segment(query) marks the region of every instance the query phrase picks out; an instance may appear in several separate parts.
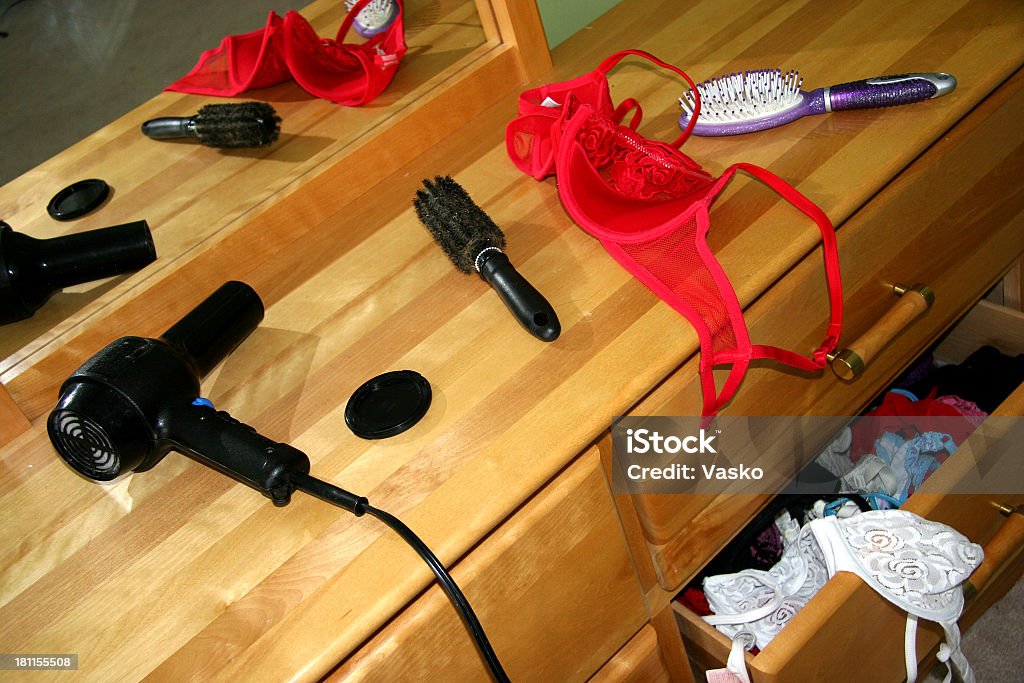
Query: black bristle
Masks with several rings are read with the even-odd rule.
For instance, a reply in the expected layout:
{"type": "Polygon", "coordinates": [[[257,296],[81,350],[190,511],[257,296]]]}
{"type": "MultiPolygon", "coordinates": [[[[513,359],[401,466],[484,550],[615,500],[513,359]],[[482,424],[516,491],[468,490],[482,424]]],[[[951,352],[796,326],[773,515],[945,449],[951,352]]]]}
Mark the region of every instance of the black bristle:
{"type": "Polygon", "coordinates": [[[245,102],[226,104],[210,104],[202,107],[195,118],[195,129],[197,138],[203,145],[220,148],[232,148],[255,147],[268,145],[278,139],[281,119],[270,104],[263,102],[245,102]]]}
{"type": "Polygon", "coordinates": [[[493,247],[501,249],[505,248],[505,237],[502,231],[457,182],[448,176],[423,181],[424,188],[417,191],[414,206],[420,219],[457,268],[462,272],[471,273],[475,268],[475,259],[484,248],[493,247]]]}

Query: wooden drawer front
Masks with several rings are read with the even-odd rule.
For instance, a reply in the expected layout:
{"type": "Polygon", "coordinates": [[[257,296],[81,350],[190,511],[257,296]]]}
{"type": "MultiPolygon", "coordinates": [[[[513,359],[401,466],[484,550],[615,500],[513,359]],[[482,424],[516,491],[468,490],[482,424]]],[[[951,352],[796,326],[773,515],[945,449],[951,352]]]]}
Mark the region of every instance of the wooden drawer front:
{"type": "MultiPolygon", "coordinates": [[[[936,304],[884,349],[862,376],[851,382],[839,381],[829,370],[811,378],[768,364],[751,369],[736,397],[722,413],[740,415],[855,415],[925,348],[979,299],[1024,249],[1024,211],[1018,179],[1024,170],[1024,131],[1015,121],[1024,104],[1024,74],[1016,75],[838,231],[845,299],[843,340],[854,340],[896,300],[889,292],[891,283],[926,282],[936,290],[936,304]]],[[[662,585],[674,591],[693,575],[767,499],[763,497],[643,495],[633,500],[662,585]]],[[[817,345],[828,308],[819,252],[808,257],[744,313],[753,340],[808,351],[817,345]]],[[[630,412],[635,415],[699,415],[701,394],[695,357],[630,412]]]]}
{"type": "Polygon", "coordinates": [[[608,662],[590,679],[591,683],[668,683],[672,678],[659,650],[657,633],[652,626],[646,625],[608,662]]]}
{"type": "MultiPolygon", "coordinates": [[[[477,613],[504,667],[514,681],[583,680],[592,674],[620,648],[648,619],[640,588],[600,465],[597,451],[592,448],[456,566],[453,573],[477,613]]],[[[486,671],[461,621],[440,589],[432,587],[328,677],[331,681],[352,680],[397,681],[486,680],[486,671]]]]}
{"type": "MultiPolygon", "coordinates": [[[[826,680],[835,681],[900,681],[905,677],[902,645],[906,614],[884,599],[854,574],[839,572],[759,655],[746,657],[753,679],[758,682],[826,680]],[[870,624],[872,647],[864,647],[864,624],[870,624]]],[[[985,562],[971,579],[973,589],[966,592],[967,598],[962,626],[968,626],[983,610],[1007,591],[1024,570],[1021,548],[1024,543],[1024,522],[1017,513],[1007,521],[992,503],[1013,507],[1024,505],[1024,491],[1013,495],[945,495],[918,493],[910,497],[903,509],[954,528],[986,548],[985,562]]],[[[731,641],[684,608],[677,610],[689,654],[703,666],[718,666],[727,658],[731,641]]],[[[991,321],[1001,314],[999,308],[979,303],[986,310],[980,316],[972,312],[946,339],[957,349],[965,337],[988,341],[990,335],[970,328],[976,320],[991,321]]],[[[941,628],[922,619],[918,643],[919,661],[935,649],[942,639],[941,628]]],[[[994,415],[1017,416],[1024,414],[1024,384],[1000,406],[994,415]]],[[[951,478],[970,470],[970,462],[954,453],[933,477],[951,478]]],[[[994,331],[1020,324],[1021,313],[1002,309],[1004,324],[993,324],[994,331]]],[[[1013,354],[1024,352],[1024,337],[1018,337],[1014,345],[1002,344],[1002,351],[1013,354]]]]}

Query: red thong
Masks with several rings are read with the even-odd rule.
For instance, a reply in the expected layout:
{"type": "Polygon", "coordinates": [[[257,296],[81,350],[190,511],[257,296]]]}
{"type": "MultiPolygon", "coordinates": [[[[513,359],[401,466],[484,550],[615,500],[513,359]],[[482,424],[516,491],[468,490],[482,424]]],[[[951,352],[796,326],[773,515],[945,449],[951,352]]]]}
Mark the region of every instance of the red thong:
{"type": "Polygon", "coordinates": [[[334,39],[321,39],[306,19],[296,12],[290,10],[283,18],[271,11],[264,28],[249,33],[225,37],[217,48],[205,51],[192,71],[165,89],[187,93],[218,96],[235,96],[249,90],[268,87],[292,79],[314,96],[347,106],[362,106],[377,97],[390,83],[407,48],[404,39],[402,0],[397,0],[398,16],[388,28],[360,45],[343,42],[356,16],[372,0],[359,0],[347,15],[334,39]]]}
{"type": "Polygon", "coordinates": [[[610,56],[594,71],[570,81],[535,88],[520,94],[518,117],[510,123],[505,136],[509,155],[520,169],[538,179],[556,173],[558,192],[564,207],[579,226],[600,240],[605,249],[627,270],[692,323],[701,343],[700,378],[704,397],[702,415],[712,416],[733,397],[753,359],[770,359],[807,371],[819,370],[826,365],[826,354],[836,348],[841,330],[842,298],[837,246],[833,226],[822,210],[791,186],[765,169],[746,163],[733,164],[717,180],[679,150],[697,118],[672,144],[650,140],[636,133],[642,114],[638,102],[628,98],[616,108],[611,102],[606,73],[626,55],[638,55],[682,76],[692,86],[684,72],[642,51],[628,50],[610,56]],[[821,232],[831,315],[824,342],[808,357],[779,347],[752,344],[734,288],[708,245],[711,204],[739,169],[762,181],[815,222],[821,232]],[[720,392],[716,389],[713,366],[733,366],[720,392]],[[620,122],[633,110],[629,126],[620,122]]]}

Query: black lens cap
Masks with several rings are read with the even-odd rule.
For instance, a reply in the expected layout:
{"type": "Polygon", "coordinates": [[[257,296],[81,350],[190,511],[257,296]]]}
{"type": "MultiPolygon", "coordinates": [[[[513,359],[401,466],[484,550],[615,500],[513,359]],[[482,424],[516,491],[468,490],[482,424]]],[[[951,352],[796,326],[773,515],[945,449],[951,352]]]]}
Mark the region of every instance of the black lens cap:
{"type": "Polygon", "coordinates": [[[431,403],[432,393],[428,381],[420,374],[411,370],[401,370],[382,374],[366,382],[355,391],[346,405],[345,420],[350,429],[358,436],[365,439],[382,439],[400,434],[415,425],[426,413],[431,403]]]}
{"type": "Polygon", "coordinates": [[[59,191],[50,201],[47,207],[48,214],[56,220],[65,221],[72,220],[85,215],[100,206],[109,195],[110,189],[107,183],[100,179],[87,179],[72,184],[59,191]]]}

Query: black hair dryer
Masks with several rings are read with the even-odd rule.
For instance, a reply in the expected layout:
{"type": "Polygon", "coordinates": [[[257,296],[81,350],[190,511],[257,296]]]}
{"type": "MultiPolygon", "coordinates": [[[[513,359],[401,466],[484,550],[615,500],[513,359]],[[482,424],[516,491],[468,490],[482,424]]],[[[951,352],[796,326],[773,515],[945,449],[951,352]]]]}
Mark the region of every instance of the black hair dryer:
{"type": "Polygon", "coordinates": [[[140,221],[49,239],[37,239],[14,231],[7,223],[0,221],[0,325],[28,318],[49,299],[54,292],[62,288],[140,269],[153,261],[157,256],[147,221],[140,221]]]}
{"type": "Polygon", "coordinates": [[[62,384],[59,401],[47,420],[49,437],[59,454],[76,472],[92,480],[109,481],[126,472],[148,470],[173,448],[264,493],[278,506],[288,504],[297,480],[303,481],[311,466],[307,456],[293,447],[270,440],[200,398],[200,380],[252,332],[263,318],[264,307],[257,293],[247,284],[234,281],[225,284],[157,339],[126,336],[111,343],[87,361],[62,384]]]}
{"type": "Polygon", "coordinates": [[[63,383],[58,403],[48,418],[48,435],[59,454],[74,471],[92,480],[109,481],[126,472],[142,472],[154,466],[169,450],[177,450],[263,493],[279,506],[287,505],[296,489],[361,516],[368,513],[393,528],[425,560],[471,633],[496,681],[508,681],[472,608],[444,566],[416,534],[393,515],[370,506],[368,500],[310,475],[310,461],[304,453],[288,445],[274,442],[199,398],[200,380],[255,329],[264,316],[262,301],[252,288],[240,282],[228,282],[157,339],[125,337],[113,342],[93,356],[63,383]]]}

